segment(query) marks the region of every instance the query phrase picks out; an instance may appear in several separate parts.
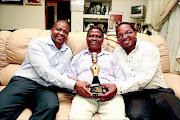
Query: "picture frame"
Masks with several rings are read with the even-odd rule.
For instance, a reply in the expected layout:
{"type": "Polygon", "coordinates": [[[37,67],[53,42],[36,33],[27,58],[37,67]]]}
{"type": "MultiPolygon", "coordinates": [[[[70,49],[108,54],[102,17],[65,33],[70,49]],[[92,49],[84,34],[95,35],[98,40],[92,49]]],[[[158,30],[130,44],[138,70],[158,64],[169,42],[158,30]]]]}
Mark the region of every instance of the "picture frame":
{"type": "Polygon", "coordinates": [[[42,1],[40,0],[26,0],[26,5],[41,6],[42,5],[42,1]]]}
{"type": "Polygon", "coordinates": [[[123,21],[123,13],[111,13],[110,11],[108,21],[108,31],[113,32],[115,32],[116,26],[123,21]]]}
{"type": "Polygon", "coordinates": [[[23,0],[0,0],[0,3],[5,4],[18,4],[23,5],[23,0]]]}

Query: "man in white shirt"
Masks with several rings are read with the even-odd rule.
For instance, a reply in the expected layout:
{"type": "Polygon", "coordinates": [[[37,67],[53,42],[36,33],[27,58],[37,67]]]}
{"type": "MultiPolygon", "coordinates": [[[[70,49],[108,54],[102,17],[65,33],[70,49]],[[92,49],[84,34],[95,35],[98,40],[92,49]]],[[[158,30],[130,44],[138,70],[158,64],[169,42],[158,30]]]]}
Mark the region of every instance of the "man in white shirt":
{"type": "MultiPolygon", "coordinates": [[[[158,49],[156,45],[152,43],[144,41],[141,41],[136,38],[137,33],[135,29],[131,24],[126,22],[123,22],[118,25],[116,29],[117,39],[120,46],[117,47],[114,52],[119,58],[119,62],[125,74],[127,81],[120,82],[117,86],[117,90],[118,88],[117,94],[122,94],[124,98],[125,103],[126,115],[132,120],[161,120],[159,119],[168,120],[180,120],[180,101],[174,94],[173,90],[169,88],[166,84],[161,70],[160,61],[160,57],[158,49]]],[[[104,100],[110,95],[112,91],[109,91],[109,93],[100,97],[104,100]]]]}
{"type": "Polygon", "coordinates": [[[29,43],[28,50],[26,58],[22,64],[20,69],[16,72],[5,89],[0,92],[0,120],[15,120],[25,108],[30,108],[32,111],[32,115],[29,120],[55,120],[56,114],[59,108],[59,103],[56,88],[59,88],[60,91],[64,88],[75,90],[76,86],[81,86],[81,81],[75,81],[67,77],[67,69],[69,65],[72,58],[72,53],[70,48],[66,45],[64,43],[67,39],[69,33],[70,27],[68,22],[64,20],[59,20],[54,23],[53,27],[51,30],[51,35],[48,37],[39,37],[34,39],[29,43]]]}

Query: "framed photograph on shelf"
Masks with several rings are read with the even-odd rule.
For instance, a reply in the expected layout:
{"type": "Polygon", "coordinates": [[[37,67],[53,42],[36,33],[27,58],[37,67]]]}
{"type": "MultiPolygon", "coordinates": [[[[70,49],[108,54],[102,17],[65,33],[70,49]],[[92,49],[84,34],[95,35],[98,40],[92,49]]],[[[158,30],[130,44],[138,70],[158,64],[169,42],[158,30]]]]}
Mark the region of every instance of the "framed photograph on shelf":
{"type": "Polygon", "coordinates": [[[0,0],[0,3],[7,4],[19,4],[23,5],[23,0],[0,0]]]}
{"type": "Polygon", "coordinates": [[[123,13],[111,13],[110,11],[108,21],[108,31],[115,32],[116,26],[120,23],[122,22],[123,17],[123,13]]]}
{"type": "Polygon", "coordinates": [[[42,1],[40,0],[26,0],[26,5],[28,5],[41,6],[42,5],[42,1]]]}

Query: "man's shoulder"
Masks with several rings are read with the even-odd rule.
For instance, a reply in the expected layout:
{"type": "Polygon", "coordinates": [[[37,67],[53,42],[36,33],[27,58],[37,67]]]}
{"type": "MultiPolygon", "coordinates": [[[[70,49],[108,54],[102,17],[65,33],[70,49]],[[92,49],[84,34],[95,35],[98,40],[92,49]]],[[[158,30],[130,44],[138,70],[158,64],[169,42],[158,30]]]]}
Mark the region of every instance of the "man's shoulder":
{"type": "Polygon", "coordinates": [[[76,54],[75,56],[78,56],[88,53],[87,49],[83,49],[83,50],[76,54]]]}
{"type": "Polygon", "coordinates": [[[155,47],[157,46],[153,43],[148,41],[138,40],[138,42],[141,47],[146,46],[155,47]]]}
{"type": "Polygon", "coordinates": [[[138,47],[141,49],[147,50],[158,49],[158,48],[154,43],[146,41],[139,40],[138,43],[138,47]]]}
{"type": "Polygon", "coordinates": [[[73,59],[76,59],[86,54],[86,52],[89,52],[85,49],[81,51],[74,56],[73,59]]]}
{"type": "Polygon", "coordinates": [[[138,47],[141,52],[145,53],[149,52],[147,53],[154,53],[152,54],[157,53],[159,52],[159,51],[158,47],[153,43],[152,42],[144,41],[139,40],[138,47]]]}
{"type": "Polygon", "coordinates": [[[33,38],[31,41],[31,43],[37,42],[36,43],[38,42],[41,43],[49,43],[50,41],[50,37],[35,37],[37,38],[33,38]]]}

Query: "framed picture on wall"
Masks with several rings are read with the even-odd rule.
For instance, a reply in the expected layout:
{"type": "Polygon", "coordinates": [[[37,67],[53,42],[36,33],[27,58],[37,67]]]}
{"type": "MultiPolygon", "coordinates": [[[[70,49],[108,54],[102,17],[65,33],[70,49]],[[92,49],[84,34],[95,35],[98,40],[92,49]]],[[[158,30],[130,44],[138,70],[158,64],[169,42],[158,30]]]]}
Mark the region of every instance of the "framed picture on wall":
{"type": "Polygon", "coordinates": [[[7,4],[19,4],[23,5],[23,0],[0,0],[0,3],[7,4]]]}
{"type": "Polygon", "coordinates": [[[110,11],[108,21],[108,31],[116,32],[115,31],[116,27],[120,22],[121,24],[123,17],[123,13],[111,13],[110,11]]]}
{"type": "Polygon", "coordinates": [[[26,0],[26,5],[28,5],[41,6],[42,5],[42,1],[40,0],[26,0]]]}

